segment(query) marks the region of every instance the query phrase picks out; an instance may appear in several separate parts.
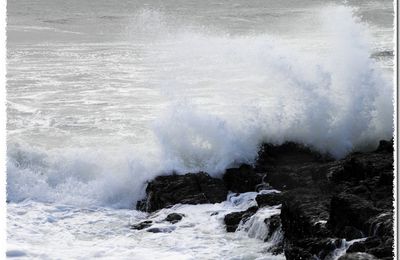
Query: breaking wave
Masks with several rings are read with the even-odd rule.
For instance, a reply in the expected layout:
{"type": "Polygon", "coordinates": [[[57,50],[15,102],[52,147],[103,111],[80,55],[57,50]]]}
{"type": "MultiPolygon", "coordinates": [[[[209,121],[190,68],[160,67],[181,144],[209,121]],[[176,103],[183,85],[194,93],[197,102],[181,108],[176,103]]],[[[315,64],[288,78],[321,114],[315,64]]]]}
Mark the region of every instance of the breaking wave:
{"type": "Polygon", "coordinates": [[[7,169],[7,196],[9,201],[16,202],[26,199],[82,205],[96,205],[116,207],[134,207],[135,202],[144,195],[145,182],[160,174],[166,174],[174,170],[180,173],[204,170],[217,177],[228,167],[243,162],[252,163],[256,157],[260,142],[281,143],[288,140],[300,142],[340,159],[353,150],[374,148],[380,139],[391,138],[393,131],[392,79],[383,72],[375,60],[371,58],[371,38],[368,34],[368,25],[361,23],[353,15],[352,10],[346,7],[334,7],[321,12],[324,48],[306,51],[303,47],[290,45],[285,40],[267,34],[245,35],[231,35],[206,31],[193,31],[186,29],[171,31],[160,13],[147,11],[137,16],[143,28],[151,28],[150,32],[167,31],[162,37],[158,35],[145,48],[156,50],[158,54],[146,58],[155,64],[155,72],[152,76],[159,81],[159,90],[166,101],[165,106],[149,128],[152,133],[146,142],[126,148],[74,148],[44,149],[9,141],[7,169]],[[144,26],[158,21],[158,26],[144,26]]]}

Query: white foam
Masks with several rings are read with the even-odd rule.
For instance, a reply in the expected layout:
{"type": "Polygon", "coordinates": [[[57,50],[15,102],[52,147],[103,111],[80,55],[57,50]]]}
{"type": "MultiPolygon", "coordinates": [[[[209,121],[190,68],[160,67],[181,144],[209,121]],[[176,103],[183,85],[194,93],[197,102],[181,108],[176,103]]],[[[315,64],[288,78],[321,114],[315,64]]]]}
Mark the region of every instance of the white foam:
{"type": "MultiPolygon", "coordinates": [[[[206,171],[215,176],[220,176],[226,168],[243,162],[252,163],[257,155],[258,145],[264,141],[278,144],[288,140],[300,142],[340,158],[352,150],[374,148],[380,139],[392,137],[392,84],[371,57],[369,27],[354,18],[351,9],[344,7],[330,7],[322,11],[319,18],[322,26],[317,28],[320,35],[314,44],[309,38],[307,48],[300,43],[265,34],[230,35],[221,31],[213,32],[212,28],[194,31],[183,26],[170,29],[167,16],[153,19],[159,12],[153,11],[138,15],[135,19],[146,25],[142,31],[153,35],[141,48],[139,71],[151,67],[150,73],[135,73],[140,82],[149,82],[148,92],[134,100],[124,92],[114,100],[108,92],[94,91],[95,100],[106,100],[105,104],[119,104],[103,110],[104,116],[99,118],[97,103],[86,102],[87,109],[81,114],[68,116],[56,106],[34,118],[15,117],[17,130],[10,131],[7,172],[8,176],[7,199],[16,202],[29,198],[40,201],[66,203],[76,205],[94,205],[132,208],[144,194],[145,182],[160,174],[166,174],[175,170],[180,173],[206,171]],[[133,114],[117,111],[120,106],[131,112],[130,103],[137,103],[133,114]],[[96,136],[87,136],[87,129],[96,136]],[[24,142],[36,144],[26,146],[24,142]],[[24,133],[17,132],[25,127],[24,133]]],[[[70,99],[70,110],[83,105],[70,99]]],[[[45,103],[53,100],[56,94],[50,91],[45,103]]],[[[98,58],[90,56],[89,62],[95,62],[98,58]]],[[[109,54],[119,62],[119,56],[109,54]]],[[[88,47],[77,45],[77,49],[88,47]]]]}
{"type": "Polygon", "coordinates": [[[154,178],[160,171],[150,154],[145,153],[135,157],[132,151],[126,151],[122,154],[109,154],[110,151],[99,151],[92,149],[70,149],[54,150],[45,152],[31,147],[19,147],[8,146],[8,154],[7,171],[8,175],[7,196],[8,200],[18,202],[28,198],[45,202],[54,202],[70,204],[81,206],[97,205],[130,208],[134,208],[137,199],[143,196],[145,187],[144,183],[148,180],[154,178]]]}
{"type": "Polygon", "coordinates": [[[203,166],[207,162],[211,162],[214,167],[220,168],[214,160],[225,165],[237,160],[250,160],[255,156],[256,144],[263,140],[278,143],[288,140],[304,143],[340,158],[355,149],[375,148],[379,139],[392,137],[392,84],[390,79],[386,78],[376,62],[370,58],[372,40],[368,33],[368,26],[359,22],[352,14],[352,10],[345,7],[332,7],[321,12],[322,31],[325,48],[315,49],[315,52],[304,51],[301,46],[288,46],[284,41],[269,35],[228,36],[187,32],[176,35],[163,56],[157,58],[157,63],[164,64],[168,61],[181,66],[164,68],[163,81],[164,91],[172,102],[156,131],[168,155],[174,159],[188,161],[183,156],[188,156],[191,164],[203,166]]]}
{"type": "Polygon", "coordinates": [[[244,210],[255,197],[256,193],[241,194],[241,198],[247,198],[237,205],[233,204],[228,201],[222,203],[197,205],[177,205],[151,214],[130,210],[95,207],[73,207],[60,204],[50,204],[26,201],[19,203],[9,203],[7,209],[9,213],[8,226],[8,248],[9,256],[18,256],[22,259],[43,258],[60,259],[92,258],[97,257],[127,259],[186,259],[284,259],[283,255],[273,255],[266,252],[271,245],[244,232],[227,233],[223,220],[225,215],[232,212],[244,210]],[[141,230],[132,230],[129,225],[143,221],[148,220],[154,221],[152,227],[141,230]],[[183,219],[174,225],[164,220],[172,212],[184,214],[183,219]],[[157,233],[147,232],[152,228],[157,228],[163,232],[157,233]]]}

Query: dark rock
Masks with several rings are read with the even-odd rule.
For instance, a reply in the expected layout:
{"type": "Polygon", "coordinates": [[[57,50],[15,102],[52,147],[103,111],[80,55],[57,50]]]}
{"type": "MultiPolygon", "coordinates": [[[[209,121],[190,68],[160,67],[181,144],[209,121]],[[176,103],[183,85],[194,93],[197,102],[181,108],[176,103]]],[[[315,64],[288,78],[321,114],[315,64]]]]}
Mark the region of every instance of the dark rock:
{"type": "Polygon", "coordinates": [[[328,156],[321,155],[321,154],[302,144],[291,142],[286,142],[281,145],[265,144],[261,145],[260,151],[258,155],[257,166],[262,169],[265,165],[272,166],[277,166],[282,165],[286,166],[299,165],[307,163],[322,161],[326,161],[331,160],[328,156]]]}
{"type": "Polygon", "coordinates": [[[134,224],[130,226],[132,228],[130,229],[142,230],[142,229],[150,227],[152,225],[152,221],[144,221],[136,224],[134,224]]]}
{"type": "Polygon", "coordinates": [[[136,208],[137,210],[142,211],[146,211],[147,205],[146,206],[147,202],[147,199],[142,199],[144,200],[137,201],[136,208]]]}
{"type": "Polygon", "coordinates": [[[393,174],[393,158],[392,154],[388,153],[353,153],[341,161],[341,166],[337,170],[332,173],[332,180],[335,182],[346,182],[351,181],[366,180],[367,178],[371,178],[375,176],[379,176],[383,172],[389,172],[393,174]]]}
{"type": "Polygon", "coordinates": [[[282,202],[282,197],[281,193],[270,193],[268,194],[261,194],[257,195],[255,199],[258,205],[258,207],[272,206],[281,204],[282,202]]]}
{"type": "Polygon", "coordinates": [[[273,254],[274,255],[282,254],[284,251],[284,246],[282,241],[280,242],[279,242],[273,245],[269,248],[268,247],[267,251],[273,254]]]}
{"type": "Polygon", "coordinates": [[[227,169],[223,177],[223,179],[229,191],[241,193],[251,191],[256,191],[257,186],[262,182],[263,175],[257,174],[254,170],[252,166],[246,164],[242,164],[239,168],[233,168],[227,169]]]}
{"type": "Polygon", "coordinates": [[[327,237],[331,235],[330,231],[326,228],[324,224],[329,218],[328,209],[329,198],[327,198],[317,190],[303,189],[296,189],[286,192],[283,196],[283,200],[281,214],[282,228],[285,234],[286,239],[295,240],[312,237],[327,237]]]}
{"type": "Polygon", "coordinates": [[[394,180],[394,176],[393,172],[382,172],[380,175],[378,185],[383,186],[388,186],[392,185],[394,180]]]}
{"type": "Polygon", "coordinates": [[[346,226],[340,231],[339,232],[338,236],[342,238],[344,238],[349,241],[350,240],[352,240],[365,237],[365,235],[358,229],[352,226],[346,226]]]}
{"type": "Polygon", "coordinates": [[[343,171],[348,180],[351,179],[359,180],[360,179],[365,179],[367,171],[369,170],[368,167],[368,163],[356,157],[351,157],[343,163],[343,171]]]}
{"type": "Polygon", "coordinates": [[[393,258],[393,216],[391,212],[386,214],[380,214],[371,218],[367,221],[365,225],[370,230],[369,234],[372,236],[363,241],[356,242],[348,248],[347,253],[358,252],[365,252],[375,256],[379,258],[393,258]]]}
{"type": "Polygon", "coordinates": [[[228,192],[225,185],[222,180],[210,177],[207,173],[198,173],[196,174],[191,173],[184,175],[177,175],[159,176],[149,183],[146,189],[147,196],[145,202],[138,203],[142,210],[145,204],[145,210],[149,212],[155,211],[159,209],[168,207],[178,203],[187,204],[216,203],[221,202],[225,200],[228,192]]]}
{"type": "Polygon", "coordinates": [[[377,247],[381,244],[381,240],[377,237],[368,237],[365,241],[361,242],[358,242],[363,244],[368,248],[372,248],[377,247]]]}
{"type": "Polygon", "coordinates": [[[384,246],[387,247],[393,248],[394,246],[394,237],[390,236],[388,236],[387,238],[386,236],[386,241],[384,241],[384,246]]]}
{"type": "Polygon", "coordinates": [[[339,258],[338,260],[377,260],[377,258],[372,255],[365,253],[347,253],[339,258]]]}
{"type": "Polygon", "coordinates": [[[378,147],[376,150],[376,152],[382,152],[393,153],[394,144],[394,140],[393,137],[390,141],[382,140],[379,142],[379,146],[378,147]]]}
{"type": "Polygon", "coordinates": [[[367,186],[362,184],[358,186],[352,188],[351,192],[356,195],[359,195],[364,197],[366,196],[362,196],[367,194],[368,196],[370,193],[370,192],[367,186]]]}
{"type": "Polygon", "coordinates": [[[251,207],[245,211],[229,213],[230,214],[225,215],[224,220],[224,224],[225,222],[227,232],[235,232],[237,228],[241,221],[246,222],[251,216],[255,214],[258,209],[258,207],[251,207]]]}
{"type": "MultiPolygon", "coordinates": [[[[282,190],[282,206],[280,215],[284,237],[284,251],[287,259],[309,259],[317,257],[322,259],[341,244],[337,243],[343,238],[350,240],[370,235],[375,237],[353,244],[350,249],[356,251],[364,251],[377,257],[387,258],[391,256],[391,248],[393,244],[393,212],[393,159],[392,142],[381,141],[379,148],[375,152],[353,153],[341,160],[334,161],[327,157],[314,152],[309,148],[292,143],[287,143],[281,146],[264,145],[254,169],[258,172],[268,172],[263,181],[268,183],[274,188],[282,190]]],[[[256,199],[260,207],[269,204],[263,201],[261,196],[256,199]]]]}
{"type": "Polygon", "coordinates": [[[265,241],[267,241],[272,237],[274,233],[278,231],[279,228],[281,228],[281,223],[280,216],[278,215],[274,215],[269,218],[265,219],[264,222],[268,227],[268,233],[266,239],[265,237],[265,241]]]}
{"type": "Polygon", "coordinates": [[[333,238],[326,238],[319,241],[312,243],[309,250],[316,255],[321,259],[324,259],[329,255],[336,249],[341,247],[341,243],[342,243],[341,239],[333,238]]]}
{"type": "Polygon", "coordinates": [[[196,174],[197,184],[198,182],[200,192],[204,194],[206,197],[208,201],[208,203],[218,203],[226,200],[228,192],[226,186],[223,181],[223,180],[215,178],[210,177],[208,174],[204,173],[198,173],[196,174]]]}
{"type": "Polygon", "coordinates": [[[393,259],[393,250],[392,246],[379,246],[379,247],[368,249],[367,248],[366,252],[375,256],[379,258],[389,258],[393,259]]]}
{"type": "Polygon", "coordinates": [[[155,228],[150,228],[146,230],[147,232],[154,233],[170,233],[175,229],[172,227],[153,227],[155,228]]]}
{"type": "Polygon", "coordinates": [[[266,218],[264,221],[268,228],[268,233],[265,239],[263,240],[266,242],[272,239],[274,239],[274,243],[267,251],[273,254],[273,255],[282,254],[284,250],[284,244],[282,239],[278,243],[274,237],[275,232],[281,232],[281,224],[280,215],[274,215],[269,218],[266,218]]]}
{"type": "Polygon", "coordinates": [[[371,254],[379,258],[389,258],[393,259],[393,245],[394,247],[393,241],[393,237],[389,233],[388,236],[379,237],[379,236],[368,237],[365,241],[361,241],[354,244],[350,247],[349,248],[349,252],[355,251],[364,252],[371,254]]]}
{"type": "Polygon", "coordinates": [[[265,180],[273,187],[279,190],[286,190],[293,189],[298,187],[302,187],[307,180],[306,179],[302,179],[300,175],[290,169],[281,169],[281,171],[271,171],[267,173],[265,180]]]}
{"type": "MultiPolygon", "coordinates": [[[[290,142],[279,145],[264,144],[260,150],[258,158],[254,166],[245,165],[227,170],[222,181],[215,179],[203,173],[199,175],[194,174],[166,176],[159,177],[150,182],[146,190],[147,194],[146,200],[139,202],[137,208],[152,211],[178,203],[215,203],[226,199],[227,189],[236,192],[256,191],[259,185],[271,186],[276,189],[283,190],[281,194],[258,195],[256,199],[259,207],[282,204],[280,216],[275,216],[265,221],[270,230],[269,237],[281,227],[284,238],[283,242],[280,246],[269,248],[270,252],[279,252],[283,248],[286,258],[290,260],[305,259],[323,259],[329,256],[334,250],[342,245],[343,237],[348,240],[368,236],[367,240],[354,243],[342,259],[360,259],[356,257],[376,257],[384,259],[392,259],[393,255],[392,249],[394,240],[393,231],[393,141],[382,141],[376,151],[352,153],[343,159],[334,161],[328,156],[322,155],[303,145],[290,142]],[[361,251],[366,254],[353,254],[361,251]]],[[[224,219],[228,232],[234,232],[241,221],[245,222],[257,211],[257,207],[244,211],[227,214],[224,219]]]]}
{"type": "Polygon", "coordinates": [[[328,157],[320,154],[303,145],[291,142],[287,142],[281,145],[263,144],[258,155],[257,161],[255,165],[255,170],[258,172],[266,172],[266,175],[263,180],[268,183],[273,187],[280,190],[286,190],[303,187],[307,186],[314,181],[318,181],[322,180],[327,181],[326,170],[320,169],[318,168],[325,163],[329,162],[328,157]]]}
{"type": "Polygon", "coordinates": [[[364,232],[364,233],[368,233],[368,226],[366,226],[366,222],[372,217],[381,212],[374,207],[372,203],[358,196],[351,194],[341,193],[333,197],[331,201],[330,211],[330,215],[328,225],[336,234],[340,234],[341,231],[347,226],[352,226],[364,232]]]}
{"type": "MultiPolygon", "coordinates": [[[[286,143],[285,145],[279,146],[264,145],[264,152],[261,152],[255,167],[256,171],[263,171],[267,173],[263,180],[276,189],[281,190],[287,190],[309,186],[317,186],[324,186],[329,182],[328,178],[329,168],[337,164],[336,163],[326,159],[322,159],[324,156],[306,147],[292,143],[286,143]]],[[[323,187],[323,189],[327,189],[329,187],[323,187]]]]}
{"type": "Polygon", "coordinates": [[[289,243],[284,243],[284,250],[285,258],[288,260],[308,259],[315,259],[311,253],[306,249],[304,249],[301,247],[296,247],[289,243]]]}
{"type": "Polygon", "coordinates": [[[239,224],[242,219],[244,212],[235,212],[225,215],[224,220],[224,224],[225,222],[227,232],[235,232],[239,224]]]}
{"type": "Polygon", "coordinates": [[[163,233],[163,231],[161,229],[157,228],[151,228],[147,230],[147,232],[154,233],[163,233]]]}
{"type": "Polygon", "coordinates": [[[284,250],[286,258],[290,260],[305,259],[312,259],[313,256],[317,256],[322,259],[339,245],[340,240],[331,238],[331,231],[327,228],[325,224],[329,216],[328,208],[329,202],[329,197],[325,197],[319,190],[306,189],[296,189],[283,193],[283,200],[280,217],[282,224],[282,228],[284,235],[284,250]]]}
{"type": "Polygon", "coordinates": [[[182,214],[174,213],[170,213],[166,218],[165,220],[172,223],[173,224],[177,223],[178,222],[182,219],[184,215],[182,214]]]}
{"type": "Polygon", "coordinates": [[[348,253],[359,252],[364,252],[366,251],[366,247],[364,243],[362,242],[356,242],[354,243],[348,248],[346,252],[348,253]]]}
{"type": "Polygon", "coordinates": [[[285,242],[284,248],[285,256],[287,260],[308,259],[323,259],[327,256],[334,250],[340,246],[341,241],[338,239],[324,238],[326,239],[316,238],[307,238],[296,241],[296,243],[285,242]]]}
{"type": "Polygon", "coordinates": [[[368,229],[369,231],[369,235],[374,236],[384,237],[387,236],[393,237],[393,212],[385,212],[387,213],[380,214],[374,217],[369,219],[367,222],[368,229]]]}

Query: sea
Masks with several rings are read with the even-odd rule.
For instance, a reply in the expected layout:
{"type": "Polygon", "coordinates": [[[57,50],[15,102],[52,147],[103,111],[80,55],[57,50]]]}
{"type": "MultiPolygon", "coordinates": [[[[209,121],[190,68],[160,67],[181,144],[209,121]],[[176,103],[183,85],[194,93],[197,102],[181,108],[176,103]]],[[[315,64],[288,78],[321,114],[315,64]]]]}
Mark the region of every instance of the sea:
{"type": "MultiPolygon", "coordinates": [[[[394,62],[394,2],[387,0],[225,0],[148,0],[7,0],[7,73],[6,77],[7,133],[7,258],[24,259],[256,259],[285,259],[283,254],[273,255],[268,249],[281,238],[281,233],[264,243],[268,230],[263,219],[280,213],[279,207],[264,208],[234,233],[226,233],[223,221],[224,215],[254,206],[256,193],[229,194],[225,202],[201,205],[179,205],[150,214],[135,210],[136,202],[144,198],[147,182],[160,175],[204,171],[217,178],[221,177],[225,169],[244,163],[253,164],[262,142],[280,144],[286,141],[295,141],[339,159],[353,151],[374,149],[381,139],[389,139],[393,136],[394,62]],[[131,229],[131,225],[150,218],[165,232],[157,233],[131,229]],[[172,211],[186,215],[178,224],[166,223],[163,219],[172,211]]],[[[331,256],[336,260],[340,252],[331,256]]]]}

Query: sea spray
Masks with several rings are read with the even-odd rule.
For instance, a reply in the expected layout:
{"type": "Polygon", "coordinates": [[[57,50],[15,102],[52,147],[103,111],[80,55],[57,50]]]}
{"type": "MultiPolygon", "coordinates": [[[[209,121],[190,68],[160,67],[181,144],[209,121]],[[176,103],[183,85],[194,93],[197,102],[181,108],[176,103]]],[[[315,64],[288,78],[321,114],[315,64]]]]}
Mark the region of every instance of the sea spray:
{"type": "MultiPolygon", "coordinates": [[[[277,144],[287,140],[291,140],[313,146],[323,152],[328,152],[337,158],[342,158],[352,150],[376,147],[378,139],[390,138],[392,134],[392,83],[370,56],[372,51],[367,25],[361,23],[354,17],[351,9],[344,7],[329,7],[321,13],[323,37],[325,45],[324,52],[304,52],[300,46],[287,46],[282,40],[270,35],[255,35],[237,36],[205,34],[197,32],[184,32],[174,35],[173,41],[166,39],[164,55],[156,57],[155,63],[164,64],[169,61],[180,66],[171,66],[160,70],[164,94],[171,100],[169,107],[170,114],[180,114],[183,109],[187,115],[183,118],[174,118],[167,114],[168,121],[156,132],[167,135],[176,124],[190,124],[194,127],[202,124],[191,122],[190,113],[195,117],[201,112],[205,122],[213,128],[218,128],[218,124],[230,125],[230,132],[247,127],[239,138],[249,140],[247,150],[256,149],[257,138],[277,144]],[[177,107],[175,100],[183,100],[177,107]]],[[[181,149],[178,141],[171,140],[169,149],[181,149]]],[[[180,140],[180,134],[169,138],[180,140]]]]}
{"type": "Polygon", "coordinates": [[[133,103],[138,103],[141,110],[134,113],[146,113],[148,107],[154,108],[154,114],[144,116],[138,122],[149,122],[131,129],[133,135],[112,136],[116,129],[124,130],[136,118],[134,114],[127,115],[120,111],[121,119],[113,121],[106,118],[98,119],[100,104],[106,104],[107,111],[114,111],[113,102],[89,102],[84,114],[77,116],[77,122],[71,117],[65,117],[61,110],[53,119],[51,112],[45,113],[33,110],[18,111],[18,105],[10,105],[22,117],[27,111],[36,115],[33,121],[11,117],[10,126],[18,119],[24,127],[46,131],[45,136],[52,139],[64,136],[71,145],[47,148],[45,143],[40,143],[31,132],[34,145],[26,144],[18,138],[18,130],[11,131],[8,143],[8,175],[7,198],[11,203],[29,199],[47,202],[58,202],[76,205],[95,205],[128,208],[133,208],[136,201],[144,195],[145,183],[160,174],[206,171],[213,176],[221,176],[226,168],[243,162],[254,163],[261,142],[281,143],[287,140],[303,143],[339,158],[356,149],[375,147],[379,139],[389,139],[392,134],[392,83],[372,58],[368,26],[359,22],[349,7],[328,7],[321,12],[321,37],[316,40],[314,51],[276,36],[264,33],[232,35],[207,28],[202,31],[188,28],[168,28],[168,15],[158,19],[147,19],[142,16],[158,16],[156,11],[138,15],[147,25],[154,37],[139,48],[144,52],[133,59],[141,61],[145,65],[131,72],[139,77],[146,76],[142,81],[147,82],[151,89],[151,96],[144,96],[142,100],[129,99],[133,103]],[[99,135],[92,139],[80,134],[86,131],[85,123],[93,127],[99,135]],[[148,102],[154,97],[161,97],[154,105],[148,102]],[[147,66],[152,66],[151,74],[145,74],[147,66]],[[153,34],[167,30],[160,38],[153,34]],[[135,135],[141,141],[129,142],[135,135]],[[94,145],[86,145],[91,139],[94,145]],[[148,25],[149,20],[157,24],[148,25]]]}

